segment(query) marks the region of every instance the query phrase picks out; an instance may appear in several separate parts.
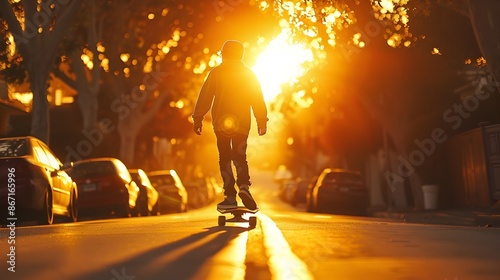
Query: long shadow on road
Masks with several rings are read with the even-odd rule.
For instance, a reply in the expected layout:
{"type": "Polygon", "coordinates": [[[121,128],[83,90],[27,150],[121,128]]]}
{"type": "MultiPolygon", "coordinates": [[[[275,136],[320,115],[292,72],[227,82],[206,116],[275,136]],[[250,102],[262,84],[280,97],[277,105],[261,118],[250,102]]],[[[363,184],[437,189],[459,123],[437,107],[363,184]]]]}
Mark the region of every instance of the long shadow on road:
{"type": "Polygon", "coordinates": [[[160,246],[156,248],[137,255],[121,262],[115,263],[99,270],[78,277],[79,280],[98,279],[132,280],[133,279],[190,279],[196,274],[205,261],[209,259],[226,246],[231,240],[235,238],[241,233],[249,230],[248,228],[236,227],[212,227],[203,232],[197,233],[178,241],[160,246]]]}

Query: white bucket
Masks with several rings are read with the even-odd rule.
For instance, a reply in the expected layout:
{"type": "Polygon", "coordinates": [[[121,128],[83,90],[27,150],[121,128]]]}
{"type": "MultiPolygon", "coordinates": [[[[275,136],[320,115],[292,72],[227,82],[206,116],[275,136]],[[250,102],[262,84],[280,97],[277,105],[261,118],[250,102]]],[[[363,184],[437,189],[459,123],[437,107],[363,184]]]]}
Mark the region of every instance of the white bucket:
{"type": "Polygon", "coordinates": [[[437,185],[424,185],[422,186],[424,205],[424,209],[429,210],[437,209],[438,203],[438,196],[439,186],[437,185]]]}

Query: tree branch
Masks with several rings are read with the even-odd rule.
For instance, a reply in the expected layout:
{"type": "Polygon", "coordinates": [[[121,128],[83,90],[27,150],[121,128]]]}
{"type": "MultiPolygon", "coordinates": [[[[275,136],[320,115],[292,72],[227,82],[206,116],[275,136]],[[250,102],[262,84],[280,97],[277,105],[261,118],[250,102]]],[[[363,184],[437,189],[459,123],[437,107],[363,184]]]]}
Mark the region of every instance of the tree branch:
{"type": "MultiPolygon", "coordinates": [[[[55,16],[56,20],[53,27],[52,32],[50,32],[50,36],[47,36],[47,42],[55,42],[51,45],[51,48],[55,48],[60,41],[66,30],[68,29],[70,22],[74,20],[76,14],[82,6],[83,2],[78,0],[73,0],[65,10],[60,7],[58,12],[55,16]]],[[[28,0],[24,2],[29,2],[28,0]]]]}
{"type": "Polygon", "coordinates": [[[155,101],[152,107],[148,109],[146,113],[143,113],[139,121],[140,127],[142,127],[148,122],[149,122],[162,106],[167,97],[170,96],[169,92],[163,92],[163,93],[159,95],[157,99],[155,101]]]}
{"type": "Polygon", "coordinates": [[[54,69],[52,71],[53,74],[62,81],[74,90],[77,91],[76,84],[76,82],[67,75],[57,67],[54,67],[54,69]]]}
{"type": "Polygon", "coordinates": [[[468,3],[467,5],[466,1],[468,0],[457,0],[453,1],[447,0],[445,1],[438,1],[438,4],[444,7],[452,10],[466,17],[469,17],[468,3]]]}
{"type": "Polygon", "coordinates": [[[15,42],[17,47],[23,55],[29,56],[29,50],[27,47],[28,39],[25,38],[24,33],[18,20],[9,1],[10,0],[0,0],[0,7],[5,20],[6,20],[9,30],[14,37],[15,42]]]}

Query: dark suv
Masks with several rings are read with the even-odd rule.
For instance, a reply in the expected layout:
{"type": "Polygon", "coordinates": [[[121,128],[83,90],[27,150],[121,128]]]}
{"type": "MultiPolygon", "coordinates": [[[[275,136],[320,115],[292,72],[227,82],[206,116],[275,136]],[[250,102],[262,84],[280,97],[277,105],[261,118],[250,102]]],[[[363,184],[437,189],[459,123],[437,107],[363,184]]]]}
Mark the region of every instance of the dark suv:
{"type": "Polygon", "coordinates": [[[358,171],[341,169],[325,168],[319,176],[315,184],[311,184],[307,193],[307,210],[310,212],[328,212],[356,214],[366,214],[368,206],[368,192],[362,176],[358,171]]]}

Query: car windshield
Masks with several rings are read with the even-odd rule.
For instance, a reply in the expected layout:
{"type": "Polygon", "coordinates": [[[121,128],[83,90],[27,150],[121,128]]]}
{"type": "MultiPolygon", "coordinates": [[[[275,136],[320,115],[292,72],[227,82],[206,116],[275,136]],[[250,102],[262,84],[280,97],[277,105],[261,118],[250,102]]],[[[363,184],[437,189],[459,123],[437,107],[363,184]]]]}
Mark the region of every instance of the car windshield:
{"type": "Polygon", "coordinates": [[[141,181],[141,178],[138,173],[129,171],[129,172],[131,176],[133,181],[137,183],[141,183],[142,179],[141,181]]]}
{"type": "Polygon", "coordinates": [[[78,179],[90,177],[110,175],[116,175],[116,170],[112,162],[104,161],[99,161],[97,162],[89,162],[77,164],[71,169],[70,174],[74,179],[78,179]]]}
{"type": "Polygon", "coordinates": [[[170,185],[174,185],[176,183],[171,175],[153,175],[149,178],[151,182],[151,183],[156,186],[170,185]]]}
{"type": "Polygon", "coordinates": [[[24,139],[4,139],[0,140],[0,157],[11,157],[26,156],[28,152],[27,141],[24,139]]]}
{"type": "Polygon", "coordinates": [[[132,179],[136,184],[141,185],[148,185],[148,184],[145,178],[141,177],[139,173],[138,172],[130,171],[129,170],[130,176],[131,174],[132,179]]]}

